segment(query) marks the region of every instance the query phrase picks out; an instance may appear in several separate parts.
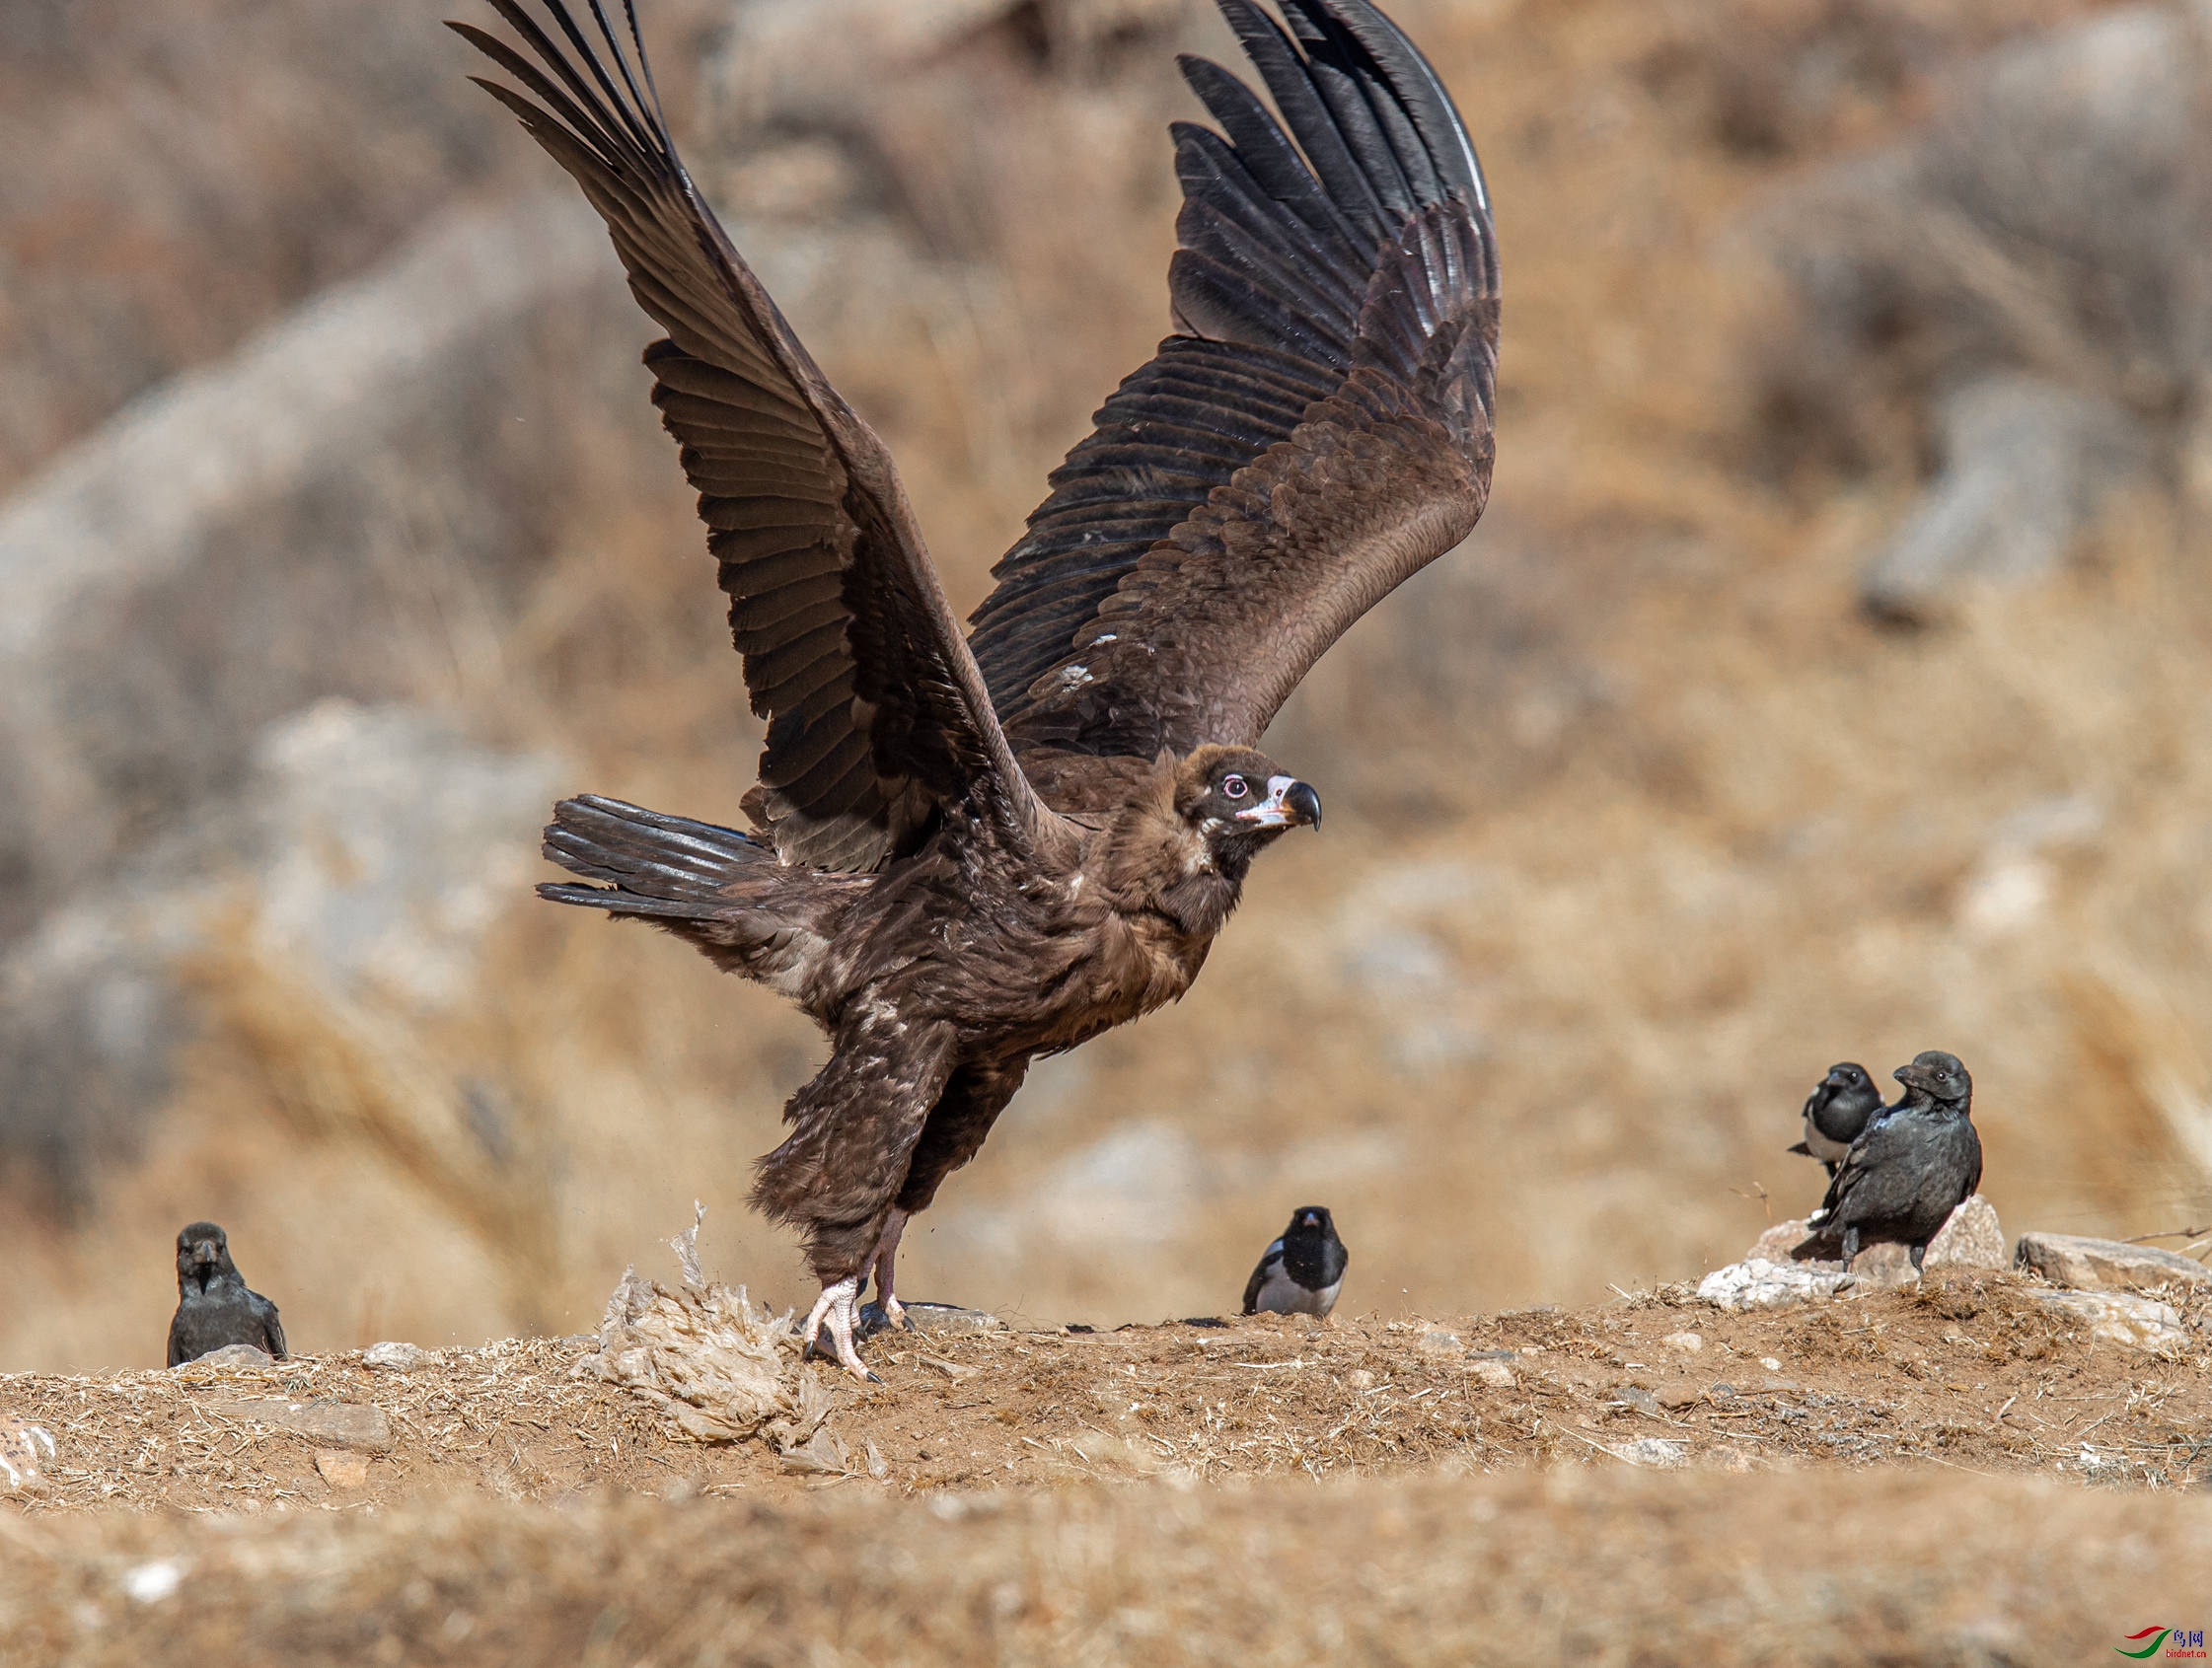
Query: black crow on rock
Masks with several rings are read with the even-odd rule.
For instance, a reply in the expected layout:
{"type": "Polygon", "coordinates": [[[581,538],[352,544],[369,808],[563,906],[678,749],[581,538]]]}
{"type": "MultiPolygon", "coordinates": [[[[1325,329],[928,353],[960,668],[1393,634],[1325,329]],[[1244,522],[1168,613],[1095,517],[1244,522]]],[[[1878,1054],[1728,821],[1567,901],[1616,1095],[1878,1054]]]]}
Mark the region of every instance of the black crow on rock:
{"type": "Polygon", "coordinates": [[[169,1332],[167,1364],[173,1368],[232,1344],[245,1344],[262,1350],[274,1358],[286,1358],[287,1350],[276,1304],[247,1287],[229,1253],[225,1231],[213,1222],[194,1222],[178,1235],[176,1263],[181,1299],[169,1332]]]}
{"type": "Polygon", "coordinates": [[[886,447],[831,385],[728,238],[676,154],[629,7],[554,0],[490,0],[520,44],[456,24],[516,85],[483,84],[575,180],[608,225],[637,302],[668,334],[643,355],[707,531],[765,747],[743,833],[590,795],[558,804],[545,850],[583,882],[544,886],[550,899],[651,921],[794,1002],[832,1039],[829,1062],[785,1106],[788,1139],[760,1163],[753,1202],[800,1232],[822,1294],[805,1327],[864,1378],[851,1339],[866,1282],[895,1323],[894,1259],[904,1226],[979,1149],[1037,1055],[1065,1051],[1179,998],[1193,982],[1261,850],[1321,817],[1317,790],[1255,749],[1272,718],[1327,647],[1394,587],[1467,539],[1484,509],[1491,477],[1501,289],[1490,199],[1467,128],[1431,64],[1369,0],[1216,0],[1274,106],[1218,64],[1185,57],[1184,74],[1217,125],[1174,125],[1183,202],[1169,281],[1173,334],[1113,394],[1061,469],[963,634],[886,447]]]}
{"type": "Polygon", "coordinates": [[[1337,1234],[1329,1211],[1321,1206],[1304,1206],[1295,1210],[1284,1235],[1270,1245],[1252,1273],[1243,1298],[1242,1313],[1300,1313],[1326,1318],[1336,1302],[1348,1263],[1347,1250],[1337,1234]]]}
{"type": "Polygon", "coordinates": [[[1831,1180],[1850,1147],[1873,1118],[1885,1110],[1881,1094],[1862,1065],[1850,1061],[1833,1065],[1804,1104],[1804,1139],[1787,1150],[1821,1160],[1831,1180]]]}
{"type": "Polygon", "coordinates": [[[1916,1271],[1921,1269],[1926,1249],[1955,1208],[1977,1190],[1982,1172],[1982,1149],[1970,1115],[1971,1081],[1962,1063],[1951,1053],[1930,1050],[1893,1074],[1906,1088],[1904,1100],[1862,1131],[1840,1165],[1820,1209],[1807,1220],[1811,1233],[1792,1251],[1795,1260],[1839,1259],[1849,1264],[1864,1246],[1881,1243],[1905,1244],[1916,1271]]]}

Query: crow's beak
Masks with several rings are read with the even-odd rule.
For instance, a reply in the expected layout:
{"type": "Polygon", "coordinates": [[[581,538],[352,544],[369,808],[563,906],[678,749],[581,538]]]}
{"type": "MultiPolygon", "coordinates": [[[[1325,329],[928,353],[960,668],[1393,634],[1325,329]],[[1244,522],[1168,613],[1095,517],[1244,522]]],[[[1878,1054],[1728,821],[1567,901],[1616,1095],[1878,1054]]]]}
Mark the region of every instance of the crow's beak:
{"type": "Polygon", "coordinates": [[[1927,1074],[1911,1063],[1894,1069],[1893,1076],[1896,1080],[1908,1087],[1933,1091],[1933,1086],[1927,1074]]]}
{"type": "Polygon", "coordinates": [[[1303,825],[1318,828],[1321,822],[1321,807],[1318,795],[1310,785],[1288,776],[1276,776],[1269,779],[1266,801],[1234,814],[1236,819],[1263,828],[1285,828],[1303,825]]]}

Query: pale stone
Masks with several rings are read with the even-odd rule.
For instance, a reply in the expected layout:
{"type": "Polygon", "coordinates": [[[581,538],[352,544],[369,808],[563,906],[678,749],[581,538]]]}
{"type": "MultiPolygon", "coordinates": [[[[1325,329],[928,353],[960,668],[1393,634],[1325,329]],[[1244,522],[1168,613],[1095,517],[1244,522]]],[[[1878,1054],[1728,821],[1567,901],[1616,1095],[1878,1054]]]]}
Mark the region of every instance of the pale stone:
{"type": "Polygon", "coordinates": [[[1694,1331],[1680,1331],[1666,1336],[1660,1341],[1663,1347],[1691,1353],[1701,1351],[1703,1344],[1702,1336],[1694,1331]]]}
{"type": "Polygon", "coordinates": [[[1809,1230],[1806,1218],[1797,1218],[1772,1225],[1761,1233],[1745,1255],[1745,1261],[1763,1261],[1771,1263],[1787,1263],[1791,1261],[1791,1252],[1796,1245],[1802,1242],[1809,1230]]]}
{"type": "Polygon", "coordinates": [[[2031,1299],[2088,1328],[2093,1338],[2158,1353],[2179,1352],[2187,1342],[2178,1311],[2170,1305],[2130,1293],[2067,1291],[2049,1292],[2028,1292],[2031,1299]]]}
{"type": "MultiPolygon", "coordinates": [[[[2005,1269],[2009,1265],[2006,1242],[1995,1209],[1978,1193],[1959,1204],[1931,1243],[1924,1260],[1931,1267],[2005,1269]]],[[[1864,1249],[1850,1268],[1856,1284],[1862,1288],[1883,1288],[1909,1284],[1917,1277],[1905,1247],[1880,1244],[1864,1249]]],[[[1748,1253],[1745,1262],[1762,1261],[1784,1266],[1792,1264],[1791,1251],[1810,1233],[1808,1219],[1795,1219],[1774,1225],[1761,1234],[1748,1253]]],[[[1796,1266],[1819,1271],[1838,1270],[1842,1266],[1834,1261],[1809,1260],[1796,1266]]]]}
{"type": "Polygon", "coordinates": [[[382,1410],[372,1406],[332,1402],[303,1403],[272,1399],[207,1402],[207,1411],[219,1416],[250,1421],[298,1434],[324,1446],[371,1454],[388,1454],[395,1444],[390,1424],[382,1410]]]}
{"type": "Polygon", "coordinates": [[[267,1367],[273,1364],[273,1357],[266,1351],[251,1344],[235,1343],[214,1350],[179,1365],[185,1367],[211,1367],[223,1369],[267,1367]]]}
{"type": "Polygon", "coordinates": [[[366,1487],[369,1460],[364,1455],[333,1448],[317,1450],[315,1457],[316,1468],[326,1482],[335,1487],[352,1489],[366,1487]]]}
{"type": "Polygon", "coordinates": [[[1517,1381],[1511,1367],[1505,1361],[1494,1359],[1476,1359],[1466,1365],[1467,1374],[1481,1384],[1498,1389],[1512,1389],[1517,1381]]]}
{"type": "Polygon", "coordinates": [[[1434,1329],[1425,1332],[1419,1342],[1419,1347],[1429,1352],[1445,1352],[1456,1351],[1462,1347],[1462,1342],[1457,1335],[1447,1330],[1434,1329]]]}
{"type": "Polygon", "coordinates": [[[1723,1310],[1735,1311],[1784,1307],[1831,1297],[1850,1277],[1832,1265],[1824,1269],[1787,1263],[1778,1264],[1759,1259],[1732,1265],[1707,1274],[1697,1288],[1696,1297],[1723,1310]]]}
{"type": "Polygon", "coordinates": [[[2191,1285],[2212,1284],[2212,1269],[2188,1258],[2161,1249],[2096,1238],[2028,1232],[2021,1236],[2014,1258],[2018,1266],[2062,1285],[2085,1290],[2141,1289],[2170,1283],[2191,1285]]]}
{"type": "Polygon", "coordinates": [[[384,1342],[372,1345],[363,1352],[363,1364],[372,1369],[391,1371],[409,1371],[435,1364],[438,1358],[435,1352],[406,1342],[384,1342]]]}
{"type": "Polygon", "coordinates": [[[1994,1207],[1977,1193],[1958,1204],[1929,1247],[1925,1261],[1928,1266],[2003,1269],[2010,1266],[2007,1242],[1994,1207]]]}
{"type": "Polygon", "coordinates": [[[949,1305],[924,1302],[908,1302],[903,1305],[906,1318],[915,1330],[927,1334],[953,1335],[986,1333],[1004,1330],[1004,1323],[996,1316],[988,1312],[949,1305]]]}
{"type": "Polygon", "coordinates": [[[1689,1446],[1686,1440],[1652,1437],[1647,1437],[1609,1450],[1618,1457],[1634,1465],[1657,1469],[1679,1469],[1688,1463],[1689,1446]]]}

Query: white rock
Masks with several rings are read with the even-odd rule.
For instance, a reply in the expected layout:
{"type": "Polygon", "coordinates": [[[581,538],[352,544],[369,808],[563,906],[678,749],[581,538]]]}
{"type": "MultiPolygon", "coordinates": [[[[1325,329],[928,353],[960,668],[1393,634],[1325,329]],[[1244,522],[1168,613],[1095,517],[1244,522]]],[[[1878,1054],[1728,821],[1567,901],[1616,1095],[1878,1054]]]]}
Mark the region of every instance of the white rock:
{"type": "Polygon", "coordinates": [[[248,1368],[265,1367],[273,1364],[273,1357],[266,1351],[251,1344],[235,1343],[214,1350],[180,1365],[184,1367],[248,1368]]]}
{"type": "Polygon", "coordinates": [[[1660,1341],[1663,1347],[1694,1353],[1702,1349],[1703,1342],[1701,1335],[1693,1331],[1681,1331],[1666,1336],[1660,1341]]]}
{"type": "Polygon", "coordinates": [[[2021,1236],[2015,1255],[2017,1265],[2059,1284],[2086,1290],[2141,1289],[2166,1284],[2195,1285],[2212,1283],[2212,1269],[2186,1257],[2156,1248],[2101,1239],[2058,1234],[2028,1233],[2021,1236]]]}
{"type": "Polygon", "coordinates": [[[1828,1298],[1850,1277],[1835,1268],[1817,1269],[1796,1264],[1775,1264],[1757,1258],[1715,1270],[1703,1277],[1695,1294],[1700,1300],[1729,1311],[1777,1308],[1828,1298]]]}
{"type": "Polygon", "coordinates": [[[2093,1338],[2158,1353],[2179,1352],[2187,1345],[2178,1311],[2171,1305],[2128,1293],[2060,1291],[2027,1293],[2031,1299],[2087,1328],[2093,1338]]]}
{"type": "Polygon", "coordinates": [[[1511,1389],[1517,1383],[1516,1378],[1511,1367],[1504,1361],[1495,1359],[1478,1359],[1468,1362],[1465,1370],[1469,1376],[1481,1384],[1498,1389],[1511,1389]]]}
{"type": "Polygon", "coordinates": [[[2010,1267],[2007,1243],[1994,1207],[1977,1193],[1958,1204],[1929,1247],[1925,1260],[1927,1266],[2001,1269],[2010,1267]]]}
{"type": "Polygon", "coordinates": [[[1631,1464],[1658,1469],[1676,1469],[1688,1464],[1688,1444],[1686,1440],[1649,1437],[1608,1450],[1631,1464]]]}
{"type": "Polygon", "coordinates": [[[1758,1237],[1745,1254],[1745,1261],[1764,1261],[1772,1263],[1789,1263],[1792,1249],[1805,1238],[1808,1230],[1807,1220],[1801,1217],[1770,1225],[1758,1237]]]}
{"type": "Polygon", "coordinates": [[[407,1342],[383,1342],[370,1346],[363,1353],[363,1363],[371,1369],[391,1371],[410,1371],[435,1363],[439,1356],[434,1352],[407,1342]]]}

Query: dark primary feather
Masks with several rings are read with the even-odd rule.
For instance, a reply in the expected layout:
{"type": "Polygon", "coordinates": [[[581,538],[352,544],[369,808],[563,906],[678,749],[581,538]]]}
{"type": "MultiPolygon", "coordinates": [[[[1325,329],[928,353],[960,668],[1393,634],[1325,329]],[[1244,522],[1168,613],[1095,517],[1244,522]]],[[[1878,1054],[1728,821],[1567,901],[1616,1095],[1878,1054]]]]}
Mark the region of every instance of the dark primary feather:
{"type": "Polygon", "coordinates": [[[1178,332],[1105,403],[1093,434],[1068,456],[1024,537],[996,566],[997,587],[973,616],[972,645],[1016,750],[1147,758],[1212,742],[1252,745],[1314,661],[1368,606],[1470,532],[1488,495],[1499,315],[1496,246],[1484,180],[1464,126],[1426,59],[1365,0],[1287,0],[1288,32],[1250,0],[1217,0],[1272,95],[1281,119],[1223,68],[1186,58],[1185,75],[1221,129],[1176,124],[1177,164],[1185,194],[1169,286],[1178,332]]]}
{"type": "Polygon", "coordinates": [[[595,0],[588,35],[562,0],[537,0],[553,34],[519,0],[489,0],[524,42],[527,54],[465,23],[449,25],[518,81],[526,92],[479,80],[576,180],[607,224],[638,303],[670,335],[646,351],[664,423],[678,441],[719,569],[754,709],[770,723],[751,810],[784,858],[828,869],[865,871],[916,846],[943,803],[965,797],[1022,840],[1047,833],[1049,817],[1016,767],[918,533],[889,454],[824,378],[700,196],[673,148],[627,4],[627,50],[595,0]]]}

